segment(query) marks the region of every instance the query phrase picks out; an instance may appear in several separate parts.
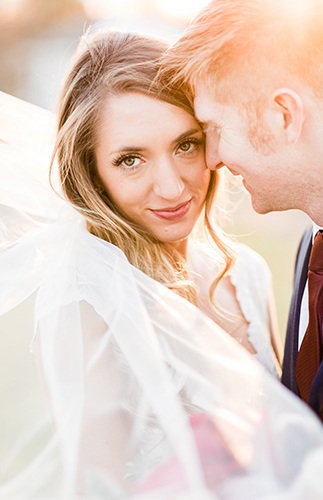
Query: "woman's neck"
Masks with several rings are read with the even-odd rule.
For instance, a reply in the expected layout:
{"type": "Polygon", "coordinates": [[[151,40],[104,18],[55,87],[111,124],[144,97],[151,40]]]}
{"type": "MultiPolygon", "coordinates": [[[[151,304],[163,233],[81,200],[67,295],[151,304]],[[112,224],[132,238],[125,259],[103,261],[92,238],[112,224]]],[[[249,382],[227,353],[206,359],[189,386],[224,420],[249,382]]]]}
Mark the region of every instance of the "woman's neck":
{"type": "Polygon", "coordinates": [[[184,259],[186,262],[187,258],[187,248],[188,238],[185,238],[185,239],[178,241],[169,243],[169,245],[175,249],[184,259]]]}

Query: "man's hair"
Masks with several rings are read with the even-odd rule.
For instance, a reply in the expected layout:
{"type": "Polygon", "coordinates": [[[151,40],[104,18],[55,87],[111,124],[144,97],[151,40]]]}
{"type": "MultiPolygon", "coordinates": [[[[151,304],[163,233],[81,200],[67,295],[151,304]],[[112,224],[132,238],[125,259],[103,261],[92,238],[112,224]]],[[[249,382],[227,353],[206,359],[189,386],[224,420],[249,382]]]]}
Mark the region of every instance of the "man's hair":
{"type": "Polygon", "coordinates": [[[201,82],[214,93],[217,99],[223,102],[230,102],[237,98],[241,104],[253,102],[253,108],[258,99],[257,108],[261,107],[262,94],[267,85],[286,85],[286,78],[288,74],[297,81],[310,87],[315,97],[323,99],[323,0],[212,0],[192,22],[178,42],[168,50],[164,58],[161,73],[171,75],[174,81],[187,83],[193,90],[197,82],[201,82]]]}

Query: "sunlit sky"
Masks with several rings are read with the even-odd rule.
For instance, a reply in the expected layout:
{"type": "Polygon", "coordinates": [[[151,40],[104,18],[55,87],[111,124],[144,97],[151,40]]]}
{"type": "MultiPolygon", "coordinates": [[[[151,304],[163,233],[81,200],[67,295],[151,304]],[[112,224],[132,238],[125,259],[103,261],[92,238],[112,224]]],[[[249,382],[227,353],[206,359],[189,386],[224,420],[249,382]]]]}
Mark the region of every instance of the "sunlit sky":
{"type": "MultiPolygon", "coordinates": [[[[134,18],[142,16],[148,13],[159,14],[170,21],[175,21],[187,23],[205,6],[212,0],[81,0],[89,17],[100,18],[119,18],[121,17],[134,18]]],[[[15,15],[17,11],[22,9],[26,0],[0,0],[0,12],[2,16],[9,17],[15,15]]],[[[308,5],[307,0],[282,0],[281,5],[282,9],[286,8],[288,12],[294,15],[302,15],[306,12],[308,5]]]]}
{"type": "Polygon", "coordinates": [[[203,7],[209,3],[209,0],[156,0],[156,3],[159,9],[170,17],[173,18],[186,21],[194,17],[203,7]]]}
{"type": "Polygon", "coordinates": [[[124,15],[128,17],[133,16],[135,17],[144,10],[148,10],[153,11],[167,17],[171,20],[187,22],[195,16],[210,0],[81,0],[89,16],[104,17],[118,17],[124,15]]]}
{"type": "MultiPolygon", "coordinates": [[[[89,17],[102,18],[106,17],[111,18],[121,17],[123,16],[129,18],[147,14],[149,12],[155,15],[159,13],[163,17],[170,20],[186,23],[190,21],[210,0],[81,0],[89,17]]],[[[9,18],[17,13],[17,11],[22,9],[26,0],[0,0],[0,10],[1,14],[9,18]]]]}

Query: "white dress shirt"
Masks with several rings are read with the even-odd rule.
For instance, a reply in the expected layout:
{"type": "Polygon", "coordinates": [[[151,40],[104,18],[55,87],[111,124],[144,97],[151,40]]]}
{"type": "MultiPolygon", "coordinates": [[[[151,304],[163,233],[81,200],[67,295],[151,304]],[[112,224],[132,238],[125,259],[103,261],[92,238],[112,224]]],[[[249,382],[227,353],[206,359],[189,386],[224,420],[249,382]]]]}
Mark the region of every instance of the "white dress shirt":
{"type": "MultiPolygon", "coordinates": [[[[305,335],[309,320],[308,303],[308,282],[307,280],[305,286],[301,303],[300,315],[299,328],[298,345],[298,349],[300,349],[301,344],[305,335]]],[[[323,228],[314,223],[313,222],[312,244],[316,235],[319,230],[323,230],[323,228]]]]}

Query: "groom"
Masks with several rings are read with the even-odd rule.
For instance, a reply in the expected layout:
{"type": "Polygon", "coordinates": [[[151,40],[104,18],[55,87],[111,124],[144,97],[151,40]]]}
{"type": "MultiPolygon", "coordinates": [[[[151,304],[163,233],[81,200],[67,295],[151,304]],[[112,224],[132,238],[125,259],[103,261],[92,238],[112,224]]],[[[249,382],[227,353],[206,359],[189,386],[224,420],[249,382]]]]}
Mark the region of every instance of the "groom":
{"type": "Polygon", "coordinates": [[[308,264],[315,235],[323,223],[323,0],[214,0],[196,17],[178,42],[167,53],[164,66],[179,83],[190,85],[194,90],[196,116],[206,128],[206,159],[209,169],[219,169],[225,164],[233,174],[242,176],[244,185],[251,195],[253,208],[260,214],[291,209],[301,209],[312,219],[314,229],[304,236],[298,255],[294,290],[286,340],[282,382],[311,406],[322,417],[323,411],[322,313],[323,309],[323,245],[323,235],[318,231],[311,258],[314,276],[307,281],[308,264]],[[308,310],[308,283],[310,290],[310,307],[308,310]],[[315,288],[310,279],[316,281],[315,288]]]}

